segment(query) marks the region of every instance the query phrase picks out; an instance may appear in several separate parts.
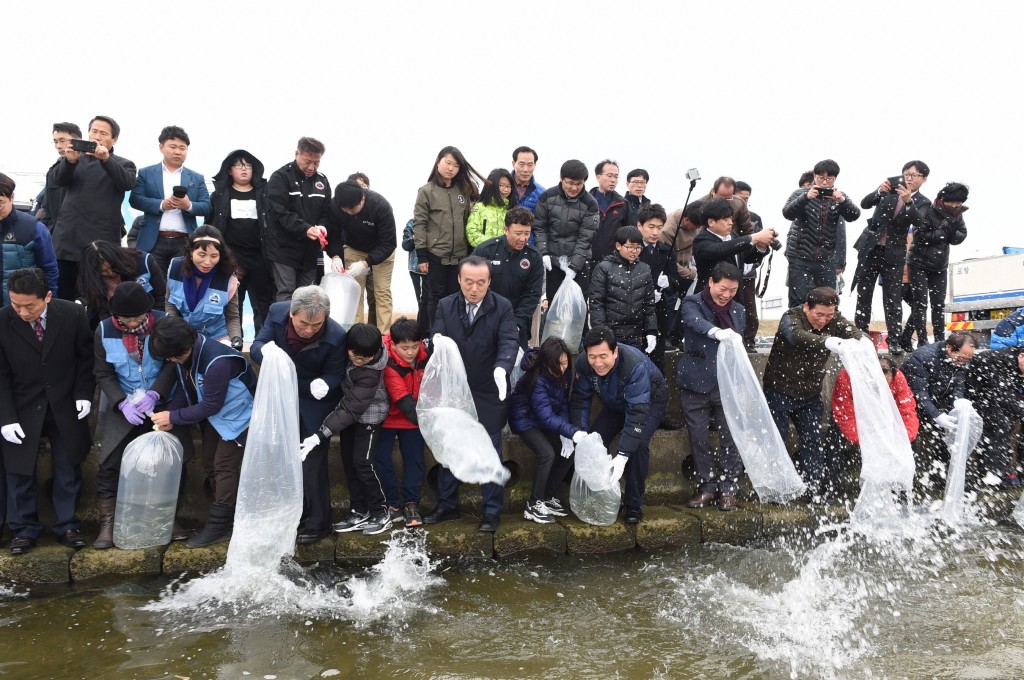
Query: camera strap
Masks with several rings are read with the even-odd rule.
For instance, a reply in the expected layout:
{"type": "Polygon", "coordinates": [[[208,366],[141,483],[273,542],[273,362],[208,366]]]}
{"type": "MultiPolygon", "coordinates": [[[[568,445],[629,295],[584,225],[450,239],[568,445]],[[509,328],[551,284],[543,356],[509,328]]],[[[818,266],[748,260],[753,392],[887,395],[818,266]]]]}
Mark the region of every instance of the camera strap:
{"type": "Polygon", "coordinates": [[[762,269],[759,269],[758,280],[754,287],[758,298],[763,298],[766,292],[771,272],[772,261],[774,253],[774,250],[770,250],[766,264],[762,269]]]}

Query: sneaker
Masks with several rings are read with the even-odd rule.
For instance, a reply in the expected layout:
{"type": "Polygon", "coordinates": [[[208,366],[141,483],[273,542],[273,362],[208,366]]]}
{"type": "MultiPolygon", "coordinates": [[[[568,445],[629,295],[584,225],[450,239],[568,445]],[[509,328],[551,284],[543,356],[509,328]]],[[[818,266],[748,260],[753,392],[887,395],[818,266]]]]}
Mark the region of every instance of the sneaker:
{"type": "Polygon", "coordinates": [[[422,517],[419,510],[419,503],[415,501],[409,501],[404,504],[403,509],[405,525],[408,527],[414,527],[421,526],[423,523],[422,517]]]}
{"type": "Polygon", "coordinates": [[[360,513],[352,510],[347,518],[333,525],[334,531],[338,533],[350,532],[360,530],[369,521],[370,517],[369,513],[360,513]]]}
{"type": "Polygon", "coordinates": [[[554,523],[556,520],[554,515],[550,513],[548,506],[543,501],[536,501],[527,505],[523,512],[524,519],[530,520],[542,524],[547,524],[554,523]]]}
{"type": "Polygon", "coordinates": [[[564,517],[568,514],[557,498],[553,498],[545,501],[539,501],[546,506],[548,514],[558,517],[564,517]]]}
{"type": "Polygon", "coordinates": [[[362,524],[362,533],[365,535],[374,535],[382,533],[392,528],[393,523],[390,517],[390,513],[387,509],[375,514],[362,524]]]}
{"type": "Polygon", "coordinates": [[[392,506],[388,506],[387,509],[388,514],[391,521],[396,524],[405,522],[405,516],[402,511],[402,510],[397,507],[392,506]]]}

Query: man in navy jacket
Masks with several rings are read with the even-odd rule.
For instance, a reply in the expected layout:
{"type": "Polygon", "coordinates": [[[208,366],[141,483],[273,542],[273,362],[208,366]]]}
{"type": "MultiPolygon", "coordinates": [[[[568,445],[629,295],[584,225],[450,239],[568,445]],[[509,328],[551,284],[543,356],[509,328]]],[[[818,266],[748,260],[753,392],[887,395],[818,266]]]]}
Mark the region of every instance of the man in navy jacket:
{"type": "Polygon", "coordinates": [[[613,462],[612,483],[617,483],[624,473],[626,477],[624,500],[626,523],[635,524],[642,519],[642,505],[649,465],[649,443],[665,412],[668,396],[668,385],[662,374],[642,350],[616,342],[614,331],[603,326],[591,329],[582,340],[586,351],[577,358],[575,384],[570,405],[571,423],[580,429],[599,433],[607,446],[619,432],[618,453],[613,462]],[[604,405],[601,413],[591,422],[592,400],[596,395],[604,405]]]}
{"type": "Polygon", "coordinates": [[[743,465],[728,428],[723,410],[717,375],[717,354],[720,343],[736,335],[741,337],[745,326],[745,314],[743,306],[734,301],[742,283],[742,273],[739,268],[727,262],[719,262],[713,269],[707,284],[700,292],[686,297],[681,305],[684,330],[684,351],[677,365],[676,381],[680,389],[682,409],[689,434],[698,481],[697,493],[688,500],[689,507],[702,508],[717,500],[719,511],[735,510],[739,479],[743,472],[743,465]],[[718,424],[721,453],[717,460],[710,448],[710,420],[712,416],[718,424]]]}
{"type": "Polygon", "coordinates": [[[172,258],[184,255],[186,242],[197,226],[196,216],[208,216],[211,211],[210,197],[203,175],[183,166],[191,142],[186,132],[178,126],[166,126],[157,138],[164,162],[140,169],[135,186],[130,195],[129,202],[132,207],[145,213],[141,222],[137,242],[138,249],[151,254],[165,275],[172,258]],[[174,187],[185,187],[185,196],[175,196],[174,187]]]}

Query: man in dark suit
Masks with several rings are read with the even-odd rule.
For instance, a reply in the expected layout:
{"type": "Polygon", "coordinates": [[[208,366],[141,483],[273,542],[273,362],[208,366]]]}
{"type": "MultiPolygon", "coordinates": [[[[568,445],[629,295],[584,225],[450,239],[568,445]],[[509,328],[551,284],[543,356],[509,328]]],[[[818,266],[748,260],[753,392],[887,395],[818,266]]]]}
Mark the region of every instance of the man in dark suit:
{"type": "Polygon", "coordinates": [[[677,365],[676,378],[697,474],[698,488],[687,504],[693,508],[702,508],[716,501],[720,511],[735,510],[739,479],[743,472],[743,464],[729,431],[722,405],[717,376],[717,355],[719,344],[733,336],[741,337],[745,326],[745,313],[742,305],[734,301],[742,283],[742,271],[728,262],[720,262],[714,268],[706,285],[700,292],[686,297],[682,303],[682,318],[684,329],[684,351],[677,365]],[[721,454],[716,458],[710,447],[710,421],[712,417],[718,423],[721,454]]]}
{"type": "Polygon", "coordinates": [[[208,216],[211,212],[211,201],[203,175],[183,166],[191,143],[187,133],[179,126],[166,126],[157,138],[164,162],[143,168],[139,172],[135,187],[131,191],[129,202],[132,207],[144,212],[137,239],[137,249],[152,254],[162,272],[166,274],[170,261],[175,257],[184,255],[187,240],[197,226],[196,216],[208,216]],[[175,192],[176,187],[185,187],[184,196],[180,188],[175,192]]]}
{"type": "Polygon", "coordinates": [[[52,500],[57,519],[52,528],[61,544],[75,549],[87,544],[75,511],[81,487],[80,465],[89,451],[91,442],[87,420],[95,388],[93,372],[93,339],[83,306],[53,298],[43,272],[37,268],[15,270],[7,280],[11,304],[0,310],[0,428],[8,498],[8,523],[14,536],[10,549],[13,554],[25,554],[34,546],[42,528],[38,518],[38,493],[35,472],[40,439],[45,434],[50,442],[54,472],[52,500]]]}
{"type": "MultiPolygon", "coordinates": [[[[435,317],[433,332],[449,337],[456,343],[463,361],[479,421],[489,435],[499,458],[502,453],[501,431],[507,421],[507,404],[508,376],[517,355],[519,334],[512,306],[509,301],[490,290],[491,270],[488,261],[472,254],[460,263],[458,275],[460,291],[440,300],[435,317]]],[[[459,505],[459,482],[447,468],[440,468],[438,475],[438,506],[424,518],[424,524],[435,524],[460,517],[459,505]]],[[[504,486],[494,483],[482,484],[482,520],[479,527],[481,531],[494,532],[499,527],[504,498],[504,486]]]]}
{"type": "Polygon", "coordinates": [[[703,203],[701,214],[702,230],[696,234],[693,244],[693,254],[697,268],[696,293],[706,286],[712,270],[718,262],[725,261],[735,265],[742,270],[744,264],[759,264],[766,255],[771,244],[777,235],[773,229],[767,228],[752,234],[739,236],[733,232],[734,208],[727,200],[715,198],[703,203]]]}
{"type": "MultiPolygon", "coordinates": [[[[295,289],[290,302],[278,302],[271,305],[267,319],[251,346],[250,357],[257,365],[262,363],[264,347],[271,341],[286,352],[295,365],[298,381],[298,394],[300,409],[300,437],[304,439],[316,432],[341,400],[341,386],[346,374],[345,329],[329,317],[330,301],[322,287],[311,285],[295,289]]],[[[296,538],[299,544],[315,543],[332,533],[328,456],[329,442],[323,442],[312,450],[303,460],[304,527],[296,538]]]]}
{"type": "Polygon", "coordinates": [[[906,349],[901,346],[902,304],[902,277],[907,255],[907,244],[909,229],[920,227],[925,210],[932,202],[918,191],[926,181],[930,170],[923,161],[911,161],[903,166],[902,176],[895,186],[886,178],[877,189],[861,201],[861,209],[876,208],[873,214],[854,247],[858,252],[858,264],[851,288],[857,288],[857,303],[854,324],[865,333],[869,330],[874,289],[880,275],[882,279],[883,307],[888,336],[888,345],[891,356],[901,356],[906,349]]]}

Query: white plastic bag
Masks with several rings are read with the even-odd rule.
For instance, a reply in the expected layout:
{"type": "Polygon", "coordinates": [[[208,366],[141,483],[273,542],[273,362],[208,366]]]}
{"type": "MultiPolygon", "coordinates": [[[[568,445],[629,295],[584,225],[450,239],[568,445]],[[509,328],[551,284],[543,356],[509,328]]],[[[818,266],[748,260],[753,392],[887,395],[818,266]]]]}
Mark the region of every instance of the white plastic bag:
{"type": "Polygon", "coordinates": [[[954,403],[953,411],[957,420],[957,429],[947,433],[946,442],[950,452],[950,461],[947,475],[945,493],[941,513],[946,519],[956,520],[960,518],[965,484],[966,466],[969,455],[977,445],[982,435],[984,421],[968,399],[957,399],[954,403]]]}
{"type": "Polygon", "coordinates": [[[1012,514],[1013,519],[1017,522],[1018,525],[1024,528],[1024,494],[1023,492],[1012,514]]]}
{"type": "Polygon", "coordinates": [[[241,470],[235,511],[233,535],[228,551],[227,564],[272,570],[277,568],[282,557],[292,554],[295,543],[295,531],[302,513],[303,497],[302,467],[299,452],[299,411],[296,370],[284,349],[267,345],[264,350],[241,470]]]}
{"type": "Polygon", "coordinates": [[[417,412],[421,434],[437,462],[449,470],[458,480],[468,483],[493,483],[505,485],[511,473],[504,466],[487,432],[478,420],[478,416],[469,387],[464,364],[456,344],[450,338],[437,334],[432,338],[433,354],[425,368],[417,406],[417,412]]]}
{"type": "Polygon", "coordinates": [[[738,333],[720,343],[717,355],[717,373],[723,408],[730,434],[739,452],[747,474],[761,502],[785,503],[804,494],[806,485],[800,477],[772,417],[761,387],[738,333]]]}
{"type": "Polygon", "coordinates": [[[621,501],[621,491],[618,483],[611,484],[610,479],[613,458],[609,454],[599,434],[590,432],[576,447],[574,461],[575,469],[570,489],[570,507],[579,519],[587,523],[600,526],[606,526],[615,522],[621,501]]]}
{"type": "Polygon", "coordinates": [[[569,348],[574,350],[580,346],[585,321],[587,313],[587,303],[579,284],[567,279],[562,282],[550,303],[546,319],[542,341],[550,337],[558,337],[565,341],[569,348]]]}
{"type": "Polygon", "coordinates": [[[325,265],[325,272],[320,284],[330,300],[330,317],[342,326],[346,331],[354,324],[360,297],[360,285],[351,275],[337,273],[331,270],[329,258],[325,265]]]}
{"type": "Polygon", "coordinates": [[[521,346],[518,350],[515,362],[510,375],[510,384],[509,393],[515,390],[520,379],[521,379],[525,372],[521,364],[524,356],[524,352],[521,346]]]}
{"type": "Polygon", "coordinates": [[[129,550],[170,544],[177,503],[182,464],[183,450],[178,438],[167,432],[147,432],[129,443],[123,452],[114,518],[113,541],[118,548],[129,550]]]}

